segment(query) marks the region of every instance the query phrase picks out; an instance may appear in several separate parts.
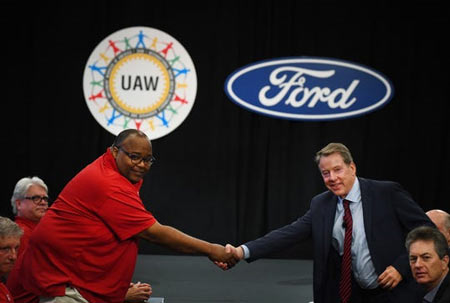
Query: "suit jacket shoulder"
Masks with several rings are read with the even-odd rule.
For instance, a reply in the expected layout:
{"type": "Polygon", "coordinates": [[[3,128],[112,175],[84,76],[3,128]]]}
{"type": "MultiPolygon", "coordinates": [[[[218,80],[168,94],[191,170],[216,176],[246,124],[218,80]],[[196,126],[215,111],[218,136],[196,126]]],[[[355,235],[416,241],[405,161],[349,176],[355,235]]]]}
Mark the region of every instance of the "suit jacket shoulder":
{"type": "Polygon", "coordinates": [[[377,190],[393,190],[397,189],[400,190],[404,190],[400,184],[396,182],[392,181],[384,180],[377,180],[358,177],[358,179],[360,183],[360,187],[365,188],[373,188],[377,190]]]}
{"type": "Polygon", "coordinates": [[[321,193],[314,196],[311,200],[310,208],[312,209],[316,207],[321,207],[319,206],[323,203],[330,203],[330,201],[337,201],[337,197],[330,191],[328,190],[326,191],[321,193]]]}

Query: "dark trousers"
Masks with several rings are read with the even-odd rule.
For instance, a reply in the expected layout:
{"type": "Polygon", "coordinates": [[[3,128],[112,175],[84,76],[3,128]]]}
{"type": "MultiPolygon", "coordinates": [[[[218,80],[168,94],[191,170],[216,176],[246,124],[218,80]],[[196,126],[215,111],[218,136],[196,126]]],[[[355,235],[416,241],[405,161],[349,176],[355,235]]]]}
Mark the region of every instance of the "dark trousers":
{"type": "MultiPolygon", "coordinates": [[[[373,290],[369,290],[363,289],[357,283],[352,274],[352,294],[349,303],[398,303],[390,301],[389,291],[385,290],[380,287],[373,290]]],[[[333,293],[337,297],[333,298],[328,297],[327,302],[340,302],[339,297],[339,286],[341,266],[341,258],[335,249],[331,247],[328,261],[330,264],[330,268],[331,268],[329,273],[331,277],[330,282],[335,285],[328,285],[328,289],[334,289],[333,293]]]]}
{"type": "Polygon", "coordinates": [[[362,289],[357,283],[353,282],[352,285],[352,292],[351,303],[388,303],[392,302],[389,297],[388,290],[384,290],[383,288],[379,287],[375,289],[362,289]]]}
{"type": "MultiPolygon", "coordinates": [[[[349,303],[417,303],[421,302],[425,292],[422,287],[415,282],[412,277],[404,277],[403,281],[393,290],[385,290],[380,287],[374,290],[370,290],[362,289],[356,282],[352,275],[352,295],[349,303]]],[[[328,282],[324,289],[328,289],[324,295],[324,302],[329,303],[340,303],[339,294],[339,286],[341,266],[341,258],[334,248],[331,248],[328,258],[329,277],[328,282]]]]}

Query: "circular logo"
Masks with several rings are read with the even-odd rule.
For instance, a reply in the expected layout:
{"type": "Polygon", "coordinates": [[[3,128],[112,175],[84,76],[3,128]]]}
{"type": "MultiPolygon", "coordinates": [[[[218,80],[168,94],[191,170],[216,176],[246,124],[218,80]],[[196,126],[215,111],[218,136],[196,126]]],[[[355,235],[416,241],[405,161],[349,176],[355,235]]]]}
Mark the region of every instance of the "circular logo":
{"type": "Polygon", "coordinates": [[[197,79],[194,65],[188,53],[178,41],[166,33],[156,29],[147,27],[132,27],[117,31],[104,39],[93,51],[86,65],[83,77],[83,86],[85,99],[90,111],[99,124],[111,133],[116,135],[125,129],[132,128],[141,130],[151,139],[156,139],[166,135],[178,127],[188,115],[194,103],[197,89],[197,79]]]}

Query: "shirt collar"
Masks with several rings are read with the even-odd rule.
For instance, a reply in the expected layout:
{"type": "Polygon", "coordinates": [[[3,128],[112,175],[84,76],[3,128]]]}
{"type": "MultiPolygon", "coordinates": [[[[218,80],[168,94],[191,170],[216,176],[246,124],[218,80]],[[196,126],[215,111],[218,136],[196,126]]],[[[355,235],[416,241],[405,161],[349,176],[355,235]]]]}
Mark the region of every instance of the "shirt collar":
{"type": "MultiPolygon", "coordinates": [[[[356,177],[353,185],[350,191],[345,198],[345,200],[356,203],[361,202],[361,193],[359,181],[357,177],[356,177]]],[[[343,199],[340,197],[338,197],[339,201],[339,203],[342,203],[343,199]]]]}
{"type": "Polygon", "coordinates": [[[15,222],[18,223],[20,223],[28,227],[29,228],[34,229],[38,223],[30,220],[24,217],[15,216],[15,222]]]}

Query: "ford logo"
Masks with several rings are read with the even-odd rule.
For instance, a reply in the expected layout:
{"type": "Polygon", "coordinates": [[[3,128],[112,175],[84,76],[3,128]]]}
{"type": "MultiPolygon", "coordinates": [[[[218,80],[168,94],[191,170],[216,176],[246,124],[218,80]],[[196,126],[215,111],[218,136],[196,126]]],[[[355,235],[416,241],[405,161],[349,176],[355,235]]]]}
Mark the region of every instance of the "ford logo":
{"type": "Polygon", "coordinates": [[[251,111],[274,117],[298,120],[309,120],[319,121],[341,119],[362,115],[380,108],[389,102],[393,95],[393,85],[383,74],[362,65],[341,60],[324,58],[308,57],[292,57],[290,58],[280,58],[257,62],[238,69],[228,76],[225,83],[225,92],[232,101],[251,111]]]}

